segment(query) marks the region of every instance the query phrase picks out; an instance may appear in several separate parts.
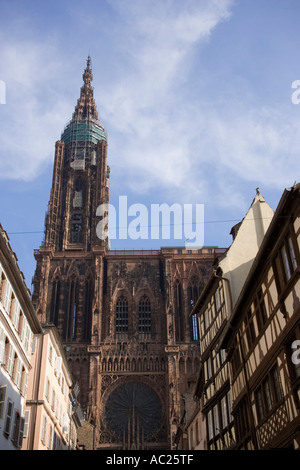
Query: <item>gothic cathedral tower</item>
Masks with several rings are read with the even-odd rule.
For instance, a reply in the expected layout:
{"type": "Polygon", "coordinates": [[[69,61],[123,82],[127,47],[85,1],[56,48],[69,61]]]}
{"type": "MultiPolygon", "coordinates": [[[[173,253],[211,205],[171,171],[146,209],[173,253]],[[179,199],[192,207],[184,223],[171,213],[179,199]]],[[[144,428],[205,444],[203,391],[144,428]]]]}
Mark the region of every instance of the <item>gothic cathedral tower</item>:
{"type": "Polygon", "coordinates": [[[87,416],[95,424],[94,449],[171,449],[175,432],[184,413],[184,394],[200,367],[196,324],[190,314],[192,304],[197,299],[210,271],[217,249],[194,249],[162,248],[156,251],[111,251],[108,240],[97,237],[96,228],[100,218],[95,216],[99,205],[107,204],[109,199],[109,168],[107,164],[107,135],[99,120],[93,94],[91,62],[89,57],[83,76],[84,83],[71,120],[56,143],[52,186],[45,224],[45,240],[40,249],[35,250],[36,270],[33,281],[33,302],[42,323],[55,323],[62,340],[73,376],[80,384],[79,400],[87,416]]]}

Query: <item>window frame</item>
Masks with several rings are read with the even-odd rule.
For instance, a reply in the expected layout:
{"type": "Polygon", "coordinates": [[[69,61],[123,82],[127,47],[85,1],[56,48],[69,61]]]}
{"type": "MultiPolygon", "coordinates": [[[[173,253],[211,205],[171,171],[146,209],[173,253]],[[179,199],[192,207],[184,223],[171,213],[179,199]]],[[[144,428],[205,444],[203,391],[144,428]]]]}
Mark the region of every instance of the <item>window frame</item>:
{"type": "Polygon", "coordinates": [[[140,298],[138,306],[138,328],[139,334],[142,334],[151,335],[151,326],[152,328],[151,319],[151,303],[149,297],[145,294],[140,298]]]}
{"type": "Polygon", "coordinates": [[[206,414],[207,432],[207,436],[208,448],[217,448],[217,442],[222,441],[222,448],[224,445],[224,436],[234,426],[234,419],[232,413],[232,404],[230,392],[230,389],[227,389],[222,395],[218,397],[218,399],[209,409],[206,414]],[[226,414],[226,421],[224,418],[226,414]]]}
{"type": "Polygon", "coordinates": [[[115,333],[118,335],[122,334],[126,334],[128,333],[129,323],[129,313],[128,302],[127,298],[123,295],[120,295],[117,300],[115,308],[115,333]]]}
{"type": "Polygon", "coordinates": [[[277,289],[279,294],[279,296],[284,293],[286,289],[292,281],[297,270],[299,270],[299,260],[300,256],[296,236],[292,226],[290,226],[288,231],[277,246],[276,252],[273,257],[272,264],[274,271],[277,289]]]}
{"type": "Polygon", "coordinates": [[[276,363],[269,371],[254,392],[254,398],[256,413],[257,421],[258,427],[269,418],[274,412],[282,402],[284,398],[282,386],[279,369],[276,363]]]}
{"type": "Polygon", "coordinates": [[[10,434],[11,430],[11,426],[13,417],[14,407],[14,402],[9,398],[8,398],[6,410],[5,421],[3,432],[4,435],[8,438],[10,434]]]}

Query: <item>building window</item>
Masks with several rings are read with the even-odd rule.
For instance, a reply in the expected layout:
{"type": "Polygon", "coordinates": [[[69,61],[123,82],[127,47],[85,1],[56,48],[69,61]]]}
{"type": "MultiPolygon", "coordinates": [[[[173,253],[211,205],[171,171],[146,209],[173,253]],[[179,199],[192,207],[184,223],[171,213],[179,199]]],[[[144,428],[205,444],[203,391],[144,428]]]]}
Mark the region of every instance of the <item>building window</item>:
{"type": "Polygon", "coordinates": [[[73,225],[72,223],[71,238],[71,243],[79,243],[81,242],[82,234],[82,225],[76,222],[73,225]]]}
{"type": "Polygon", "coordinates": [[[1,271],[0,289],[0,290],[0,300],[4,303],[5,289],[6,283],[6,278],[5,274],[1,271]]]}
{"type": "Polygon", "coordinates": [[[205,362],[204,365],[205,375],[205,379],[206,381],[212,378],[213,373],[212,368],[212,361],[210,356],[205,362]]]}
{"type": "Polygon", "coordinates": [[[0,419],[3,419],[4,413],[5,404],[7,388],[7,385],[3,386],[0,386],[0,419]]]}
{"type": "Polygon", "coordinates": [[[125,297],[121,296],[118,300],[116,306],[116,321],[115,325],[117,334],[123,333],[127,333],[128,331],[128,303],[125,297]]]}
{"type": "Polygon", "coordinates": [[[23,366],[21,361],[15,353],[14,362],[12,376],[13,380],[18,388],[20,388],[21,379],[22,369],[23,366]]]}
{"type": "Polygon", "coordinates": [[[5,363],[6,369],[7,371],[10,376],[12,376],[14,364],[15,357],[15,353],[13,348],[7,338],[6,340],[5,354],[6,360],[6,365],[5,363]]]}
{"type": "Polygon", "coordinates": [[[139,333],[151,334],[151,305],[149,299],[146,295],[144,295],[139,302],[139,333]]]}
{"type": "Polygon", "coordinates": [[[222,317],[225,312],[225,297],[223,283],[220,283],[215,293],[215,300],[216,314],[217,316],[220,312],[221,313],[222,317]]]}
{"type": "Polygon", "coordinates": [[[49,429],[48,444],[48,448],[51,449],[52,449],[53,433],[53,428],[50,424],[49,429]]]}
{"type": "Polygon", "coordinates": [[[20,311],[20,306],[18,300],[17,302],[16,300],[15,305],[12,318],[14,326],[16,330],[17,332],[19,327],[20,311]]]}
{"type": "Polygon", "coordinates": [[[45,445],[46,439],[46,431],[47,423],[46,418],[47,417],[43,416],[42,425],[41,436],[41,440],[44,445],[45,445]]]}
{"type": "Polygon", "coordinates": [[[208,440],[211,440],[213,437],[214,436],[213,431],[213,419],[212,410],[210,410],[207,415],[207,430],[208,440]]]}
{"type": "Polygon", "coordinates": [[[192,341],[197,341],[199,337],[198,328],[197,316],[195,313],[191,318],[191,337],[192,341]]]}
{"type": "Polygon", "coordinates": [[[51,345],[50,344],[49,349],[48,359],[51,365],[52,365],[53,357],[53,349],[51,345]]]}
{"type": "Polygon", "coordinates": [[[66,316],[65,330],[65,334],[66,340],[73,340],[76,338],[77,328],[77,304],[78,288],[76,278],[70,280],[69,285],[68,311],[68,313],[66,316]]]}
{"type": "Polygon", "coordinates": [[[7,409],[5,422],[4,429],[3,433],[8,437],[10,433],[11,429],[11,425],[13,413],[14,403],[10,400],[9,399],[7,409]]]}
{"type": "Polygon", "coordinates": [[[1,295],[4,306],[5,309],[8,314],[10,313],[10,309],[12,294],[12,288],[7,278],[5,277],[4,277],[2,290],[1,295]]]}
{"type": "Polygon", "coordinates": [[[283,397],[282,387],[281,384],[278,367],[276,365],[270,372],[255,392],[255,400],[257,416],[258,423],[260,423],[268,417],[271,413],[278,405],[281,401],[283,397]]]}
{"type": "Polygon", "coordinates": [[[16,447],[21,448],[22,444],[24,429],[24,425],[25,421],[23,417],[22,419],[18,411],[15,412],[14,426],[12,440],[13,443],[16,447]]]}
{"type": "Polygon", "coordinates": [[[14,293],[13,292],[11,293],[10,306],[9,315],[13,322],[14,318],[15,310],[17,301],[14,293]]]}
{"type": "Polygon", "coordinates": [[[219,416],[218,404],[213,407],[213,417],[214,431],[214,435],[216,435],[220,433],[220,429],[219,416]]]}
{"type": "Polygon", "coordinates": [[[92,312],[93,292],[93,284],[90,278],[85,283],[85,310],[84,325],[83,340],[87,341],[90,339],[91,333],[92,312]]]}
{"type": "Polygon", "coordinates": [[[226,394],[219,398],[216,404],[211,408],[207,414],[207,422],[208,444],[208,449],[219,449],[226,448],[231,445],[232,437],[231,429],[233,426],[233,418],[231,414],[231,402],[230,393],[229,390],[226,394]],[[228,437],[225,440],[225,435],[228,437]]]}
{"type": "Polygon", "coordinates": [[[22,337],[23,331],[23,325],[25,322],[25,317],[22,311],[20,310],[19,316],[18,331],[19,336],[22,337]]]}
{"type": "MultiPolygon", "coordinates": [[[[200,289],[200,284],[199,280],[197,276],[192,276],[187,290],[188,298],[188,304],[189,312],[191,312],[195,305],[199,297],[200,289]]],[[[195,313],[190,319],[190,328],[191,340],[193,341],[197,341],[199,337],[198,329],[197,316],[195,313]]]]}
{"type": "Polygon", "coordinates": [[[241,358],[238,341],[236,339],[233,348],[233,352],[231,360],[231,363],[233,376],[236,376],[240,369],[242,364],[241,358]]]}
{"type": "Polygon", "coordinates": [[[5,351],[6,337],[5,332],[0,326],[0,365],[4,363],[5,363],[5,351]]]}
{"type": "Polygon", "coordinates": [[[284,244],[281,249],[281,254],[286,280],[288,281],[293,273],[297,267],[297,262],[295,252],[291,237],[290,235],[286,240],[284,244]]]}
{"type": "Polygon", "coordinates": [[[204,313],[204,326],[206,332],[210,327],[215,318],[215,303],[214,294],[211,299],[208,303],[207,307],[204,313]]]}
{"type": "Polygon", "coordinates": [[[290,233],[285,239],[282,245],[275,258],[275,269],[277,285],[280,292],[282,292],[292,276],[296,269],[299,263],[298,260],[298,250],[297,245],[294,241],[294,239],[290,233]]]}
{"type": "Polygon", "coordinates": [[[175,305],[175,322],[176,334],[175,336],[177,341],[184,341],[184,325],[183,304],[182,299],[183,297],[182,292],[182,288],[181,284],[179,280],[176,280],[174,287],[175,305]]]}
{"type": "Polygon", "coordinates": [[[26,394],[27,387],[28,373],[24,367],[22,367],[21,381],[20,386],[20,390],[22,395],[25,396],[26,394]]]}
{"type": "Polygon", "coordinates": [[[266,324],[267,320],[267,313],[264,296],[262,289],[261,287],[258,291],[257,296],[254,300],[254,306],[256,319],[259,332],[260,332],[264,325],[266,324]]]}
{"type": "Polygon", "coordinates": [[[233,417],[231,413],[232,409],[232,404],[230,391],[228,391],[226,395],[225,394],[221,400],[221,408],[222,428],[224,429],[233,422],[233,417]]]}
{"type": "Polygon", "coordinates": [[[45,396],[48,402],[49,402],[49,396],[50,386],[50,382],[48,378],[47,377],[45,391],[45,396]]]}
{"type": "Polygon", "coordinates": [[[24,419],[24,428],[23,437],[28,437],[29,424],[30,418],[30,412],[29,410],[25,410],[24,419]]]}
{"type": "Polygon", "coordinates": [[[51,309],[50,322],[54,323],[57,327],[58,321],[59,310],[60,290],[61,286],[60,285],[60,281],[61,280],[57,279],[53,282],[52,293],[52,302],[51,309]]]}
{"type": "Polygon", "coordinates": [[[250,424],[248,410],[247,402],[246,398],[241,401],[235,413],[234,420],[236,433],[236,437],[237,443],[239,448],[247,447],[247,443],[250,439],[250,424]]]}
{"type": "Polygon", "coordinates": [[[250,350],[256,338],[256,335],[253,321],[253,317],[252,312],[250,307],[247,312],[243,324],[244,322],[244,326],[246,334],[248,345],[248,350],[250,350]]]}

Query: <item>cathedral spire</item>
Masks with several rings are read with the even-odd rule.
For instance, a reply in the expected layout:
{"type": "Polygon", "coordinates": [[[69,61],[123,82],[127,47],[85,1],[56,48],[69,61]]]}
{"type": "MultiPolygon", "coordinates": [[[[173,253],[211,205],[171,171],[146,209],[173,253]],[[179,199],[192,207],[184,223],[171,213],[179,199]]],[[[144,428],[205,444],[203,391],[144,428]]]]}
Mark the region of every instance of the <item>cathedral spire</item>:
{"type": "Polygon", "coordinates": [[[98,119],[98,114],[96,104],[94,98],[94,89],[91,85],[92,79],[93,81],[93,76],[91,66],[91,59],[88,55],[87,65],[84,71],[83,76],[84,85],[81,88],[80,97],[75,108],[75,112],[73,114],[73,118],[91,118],[98,119]]]}

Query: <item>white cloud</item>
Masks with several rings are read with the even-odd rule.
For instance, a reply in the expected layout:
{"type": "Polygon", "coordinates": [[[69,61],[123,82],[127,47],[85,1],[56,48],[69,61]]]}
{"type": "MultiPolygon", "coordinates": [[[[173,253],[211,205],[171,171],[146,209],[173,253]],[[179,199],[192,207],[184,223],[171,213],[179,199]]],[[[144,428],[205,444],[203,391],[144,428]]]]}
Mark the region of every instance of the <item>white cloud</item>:
{"type": "Polygon", "coordinates": [[[0,177],[6,179],[15,179],[32,180],[38,175],[43,165],[48,163],[53,157],[55,141],[61,136],[58,134],[59,122],[62,129],[65,122],[65,117],[70,110],[67,98],[59,95],[55,89],[62,69],[62,64],[58,57],[55,42],[38,43],[32,40],[22,41],[21,39],[7,37],[4,42],[3,35],[0,39],[2,44],[1,60],[5,65],[2,77],[6,84],[6,104],[0,108],[1,127],[0,132],[1,149],[0,154],[0,177]]]}
{"type": "MultiPolygon", "coordinates": [[[[300,151],[299,118],[291,121],[290,110],[253,104],[251,92],[243,94],[239,102],[235,102],[233,90],[227,87],[227,100],[220,95],[217,104],[206,98],[200,85],[196,102],[192,102],[197,94],[188,92],[195,59],[201,62],[201,52],[220,23],[231,19],[232,0],[166,0],[155,3],[151,0],[108,0],[114,14],[104,31],[100,27],[101,15],[88,16],[85,8],[85,22],[88,26],[86,44],[93,43],[93,69],[100,69],[94,76],[95,95],[99,111],[109,135],[109,162],[117,176],[129,189],[142,193],[154,190],[174,192],[181,201],[197,199],[202,202],[207,194],[223,207],[240,203],[243,182],[252,182],[281,188],[295,180],[294,169],[300,151]],[[104,46],[109,61],[98,63],[104,46]],[[105,78],[100,68],[106,68],[105,78]],[[111,25],[111,36],[107,35],[111,25]]],[[[42,40],[23,39],[20,25],[20,35],[10,38],[0,37],[2,44],[1,60],[5,65],[5,80],[7,87],[7,104],[0,107],[1,129],[0,178],[34,180],[45,165],[53,160],[54,144],[72,113],[78,97],[85,57],[81,57],[82,69],[78,70],[74,61],[75,51],[64,50],[61,46],[64,36],[46,37],[42,40]]],[[[202,63],[207,81],[210,73],[202,63]]],[[[247,82],[243,82],[243,92],[247,91],[247,82]]],[[[81,13],[77,10],[78,22],[81,13]]]]}
{"type": "MultiPolygon", "coordinates": [[[[219,207],[231,207],[245,205],[243,195],[243,185],[253,181],[253,187],[259,186],[281,188],[288,182],[293,183],[294,168],[300,149],[300,139],[296,138],[299,119],[291,121],[291,109],[286,106],[266,106],[254,98],[252,85],[240,76],[232,76],[232,86],[226,86],[227,98],[220,89],[221,96],[216,96],[216,103],[207,100],[205,96],[200,94],[196,102],[188,101],[184,88],[189,86],[190,73],[192,69],[194,55],[206,45],[214,30],[222,21],[230,19],[232,2],[180,2],[181,7],[170,10],[170,5],[179,7],[177,2],[160,3],[160,8],[151,10],[149,2],[132,1],[127,4],[113,1],[115,8],[119,8],[126,17],[125,28],[131,28],[130,41],[121,47],[128,52],[130,71],[118,84],[112,83],[108,93],[103,98],[104,109],[109,125],[120,133],[120,141],[114,143],[110,159],[116,158],[116,169],[129,175],[128,186],[137,191],[149,191],[160,186],[162,190],[175,190],[178,198],[203,200],[207,197],[219,207]],[[239,101],[236,101],[236,89],[240,90],[239,101]],[[240,89],[241,81],[243,85],[242,94],[240,89]]],[[[118,33],[125,36],[122,27],[118,33]]],[[[206,72],[207,81],[210,75],[206,72]]]]}
{"type": "Polygon", "coordinates": [[[208,127],[209,134],[212,140],[217,161],[225,171],[232,173],[236,179],[247,181],[256,181],[260,184],[264,182],[265,186],[281,188],[287,182],[292,185],[295,180],[295,164],[299,158],[300,146],[300,140],[298,131],[300,123],[300,118],[295,118],[288,107],[274,108],[260,108],[249,110],[245,107],[234,116],[229,117],[212,115],[208,127]]]}
{"type": "MultiPolygon", "coordinates": [[[[182,2],[172,1],[160,2],[158,8],[153,8],[153,2],[146,1],[142,2],[136,1],[125,2],[115,1],[110,2],[112,6],[122,13],[124,21],[117,34],[119,38],[126,37],[122,49],[128,58],[128,70],[123,76],[112,82],[107,94],[101,98],[108,125],[120,133],[120,144],[113,143],[118,169],[122,166],[132,174],[128,185],[137,190],[142,187],[144,191],[160,184],[164,187],[179,188],[191,179],[191,166],[196,156],[191,154],[191,143],[199,133],[201,126],[201,117],[197,111],[198,123],[193,120],[194,105],[186,101],[183,87],[187,85],[195,47],[208,39],[214,28],[221,22],[229,18],[231,1],[197,1],[182,2]]],[[[115,158],[111,153],[109,158],[115,158]]]]}
{"type": "MultiPolygon", "coordinates": [[[[111,4],[117,11],[114,34],[123,55],[124,67],[122,75],[118,75],[101,97],[100,107],[104,109],[108,127],[125,134],[122,140],[128,145],[122,146],[122,160],[125,165],[130,165],[141,171],[145,170],[152,178],[161,169],[162,159],[165,169],[160,174],[165,185],[172,183],[180,185],[189,168],[188,161],[189,130],[184,118],[183,101],[175,94],[181,81],[187,79],[186,73],[181,71],[189,66],[187,59],[194,45],[207,37],[218,23],[229,16],[230,1],[193,1],[179,2],[175,0],[156,3],[154,9],[152,0],[119,2],[114,0],[111,4]]],[[[2,178],[31,180],[35,178],[45,163],[53,158],[54,142],[59,138],[58,129],[62,130],[76,103],[70,104],[68,96],[62,95],[62,91],[73,84],[70,74],[71,65],[63,68],[62,63],[68,60],[67,52],[60,48],[62,37],[46,35],[41,41],[34,39],[34,33],[29,40],[26,32],[31,29],[30,19],[19,20],[18,35],[2,35],[2,60],[6,70],[5,79],[7,86],[7,106],[1,109],[3,122],[0,133],[3,150],[0,155],[0,173],[2,178]],[[54,88],[63,81],[67,84],[59,90],[54,88]]],[[[97,35],[89,25],[90,40],[95,40],[97,35]]],[[[94,14],[94,25],[98,20],[94,14]]],[[[97,91],[97,83],[95,78],[95,87],[97,91]]]]}

